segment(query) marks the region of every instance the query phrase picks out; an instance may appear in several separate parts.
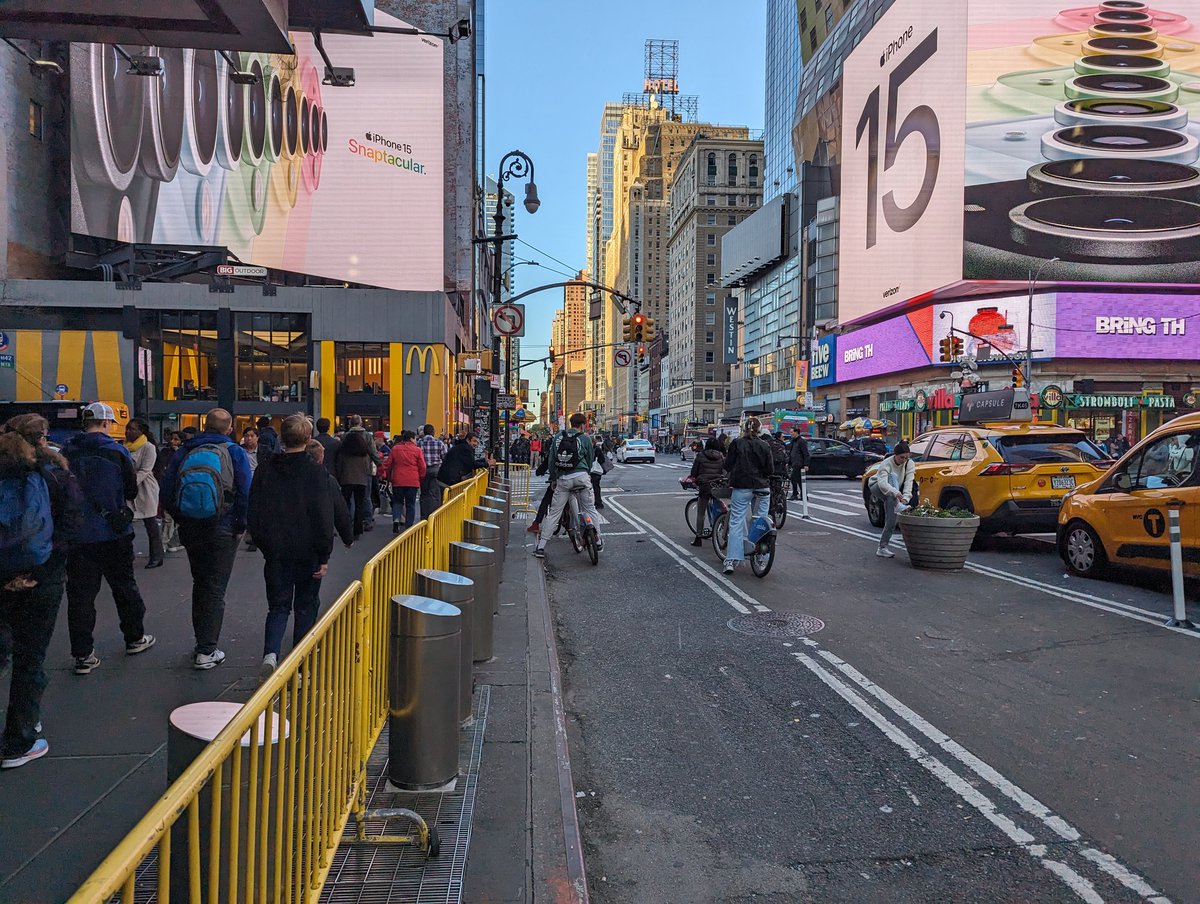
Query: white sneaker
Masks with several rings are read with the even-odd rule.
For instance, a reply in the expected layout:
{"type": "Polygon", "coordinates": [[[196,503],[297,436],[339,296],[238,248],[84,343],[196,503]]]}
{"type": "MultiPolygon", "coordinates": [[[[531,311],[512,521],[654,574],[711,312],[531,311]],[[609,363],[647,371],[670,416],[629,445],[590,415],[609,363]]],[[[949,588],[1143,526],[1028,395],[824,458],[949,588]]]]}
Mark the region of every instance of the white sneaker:
{"type": "Polygon", "coordinates": [[[722,573],[726,575],[733,574],[738,564],[736,560],[726,559],[723,564],[722,573]]]}
{"type": "Polygon", "coordinates": [[[265,681],[273,673],[277,666],[277,655],[274,653],[269,653],[264,655],[262,663],[260,667],[259,674],[260,679],[265,681]]]}
{"type": "Polygon", "coordinates": [[[894,558],[895,554],[887,547],[881,547],[877,549],[876,554],[878,557],[889,558],[894,558]]]}
{"type": "Polygon", "coordinates": [[[195,653],[193,665],[196,670],[206,670],[214,668],[224,662],[225,658],[223,651],[217,649],[208,654],[199,653],[195,653]]]}

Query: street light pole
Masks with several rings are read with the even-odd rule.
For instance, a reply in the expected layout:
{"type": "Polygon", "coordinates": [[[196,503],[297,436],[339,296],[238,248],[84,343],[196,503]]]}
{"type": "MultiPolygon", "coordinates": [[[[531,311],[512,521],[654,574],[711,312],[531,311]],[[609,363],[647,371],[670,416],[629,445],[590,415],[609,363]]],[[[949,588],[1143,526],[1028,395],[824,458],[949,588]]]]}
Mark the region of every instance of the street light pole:
{"type": "Polygon", "coordinates": [[[1050,264],[1058,261],[1061,259],[1057,256],[1043,262],[1036,270],[1031,272],[1028,288],[1027,337],[1025,386],[1027,391],[1031,391],[1033,342],[1032,329],[1033,296],[1037,280],[1044,268],[1050,264]]]}
{"type": "MultiPolygon", "coordinates": [[[[530,157],[520,150],[509,151],[501,160],[496,177],[497,193],[494,212],[493,259],[493,281],[492,304],[500,304],[503,278],[501,248],[505,234],[503,229],[505,218],[503,207],[504,185],[510,178],[527,179],[524,207],[532,215],[540,206],[534,175],[534,164],[530,157]]],[[[494,449],[497,444],[499,425],[497,390],[491,392],[491,426],[488,444],[494,449]]],[[[501,338],[498,332],[493,336],[493,348],[492,373],[499,377],[500,371],[501,338]]],[[[505,478],[509,477],[509,436],[507,427],[504,432],[503,448],[505,463],[505,478]]],[[[509,392],[507,361],[505,371],[504,391],[509,392]]]]}

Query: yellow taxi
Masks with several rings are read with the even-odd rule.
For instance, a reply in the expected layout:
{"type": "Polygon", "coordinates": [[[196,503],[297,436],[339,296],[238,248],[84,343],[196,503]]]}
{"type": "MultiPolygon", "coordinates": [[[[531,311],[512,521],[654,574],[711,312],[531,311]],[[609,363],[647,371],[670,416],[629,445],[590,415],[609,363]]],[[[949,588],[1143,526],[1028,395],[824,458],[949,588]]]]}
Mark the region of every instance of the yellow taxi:
{"type": "Polygon", "coordinates": [[[1059,513],[1058,550],[1068,568],[1078,576],[1099,576],[1109,564],[1169,569],[1169,511],[1174,508],[1179,510],[1185,574],[1200,575],[1200,413],[1181,416],[1158,428],[1116,462],[1106,475],[1069,493],[1059,513]]]}
{"type": "MultiPolygon", "coordinates": [[[[1068,492],[1101,476],[1110,463],[1105,453],[1080,430],[1054,425],[1018,423],[993,423],[940,428],[918,436],[910,445],[915,474],[913,503],[927,500],[942,508],[962,508],[981,517],[979,534],[1054,532],[1058,522],[1059,508],[1068,492]]],[[[865,473],[861,490],[870,522],[880,528],[885,520],[882,505],[871,493],[869,482],[875,467],[865,473]]]]}

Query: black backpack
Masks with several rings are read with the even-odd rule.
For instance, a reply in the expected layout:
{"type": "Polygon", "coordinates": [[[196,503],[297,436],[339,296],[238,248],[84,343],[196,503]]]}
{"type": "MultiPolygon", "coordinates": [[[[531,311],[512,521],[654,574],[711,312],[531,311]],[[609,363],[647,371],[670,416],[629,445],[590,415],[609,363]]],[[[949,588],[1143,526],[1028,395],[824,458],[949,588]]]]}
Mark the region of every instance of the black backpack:
{"type": "Polygon", "coordinates": [[[563,432],[555,446],[555,456],[554,461],[556,469],[560,472],[569,472],[578,468],[580,463],[579,434],[570,434],[563,432]]]}

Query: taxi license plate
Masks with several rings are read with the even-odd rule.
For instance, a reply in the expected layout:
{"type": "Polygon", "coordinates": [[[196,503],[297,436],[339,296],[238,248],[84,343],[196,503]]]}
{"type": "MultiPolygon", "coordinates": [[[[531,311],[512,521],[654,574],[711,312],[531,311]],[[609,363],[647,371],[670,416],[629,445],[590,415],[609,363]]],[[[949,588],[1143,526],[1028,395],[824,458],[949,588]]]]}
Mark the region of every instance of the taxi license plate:
{"type": "Polygon", "coordinates": [[[1076,486],[1076,478],[1073,476],[1064,476],[1060,477],[1051,477],[1051,485],[1053,489],[1074,489],[1076,486]]]}

